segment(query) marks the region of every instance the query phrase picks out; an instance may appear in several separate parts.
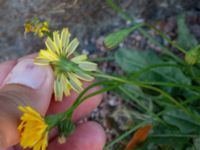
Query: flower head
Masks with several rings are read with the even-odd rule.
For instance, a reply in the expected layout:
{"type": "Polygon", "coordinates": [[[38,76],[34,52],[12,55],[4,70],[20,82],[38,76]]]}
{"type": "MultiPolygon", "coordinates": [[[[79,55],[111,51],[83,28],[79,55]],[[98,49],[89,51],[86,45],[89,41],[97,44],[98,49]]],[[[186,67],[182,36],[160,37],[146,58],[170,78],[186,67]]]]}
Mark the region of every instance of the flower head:
{"type": "Polygon", "coordinates": [[[70,34],[68,29],[64,28],[61,33],[61,34],[57,31],[53,32],[53,38],[48,37],[45,42],[47,49],[45,50],[40,50],[39,55],[36,59],[35,62],[36,64],[45,65],[50,65],[53,67],[55,76],[54,89],[55,99],[59,101],[61,101],[63,97],[63,95],[67,96],[70,95],[70,90],[72,89],[77,92],[80,92],[83,88],[82,89],[82,84],[80,80],[90,81],[94,79],[90,74],[91,71],[96,71],[97,67],[98,66],[94,63],[87,61],[87,55],[82,54],[84,55],[75,56],[75,58],[73,54],[79,44],[77,38],[74,38],[70,43],[70,34]]]}
{"type": "Polygon", "coordinates": [[[36,22],[38,23],[31,22],[27,23],[24,25],[25,29],[25,33],[33,32],[34,33],[40,37],[43,37],[45,32],[49,32],[49,27],[48,22],[44,21],[45,22],[36,22]]]}
{"type": "Polygon", "coordinates": [[[25,149],[26,148],[32,148],[33,146],[33,150],[45,150],[48,144],[48,132],[47,130],[48,126],[45,122],[44,118],[36,111],[30,107],[29,106],[25,107],[19,106],[19,110],[20,110],[24,113],[21,117],[21,122],[19,126],[18,125],[18,130],[20,133],[21,137],[20,141],[20,145],[25,149]]]}

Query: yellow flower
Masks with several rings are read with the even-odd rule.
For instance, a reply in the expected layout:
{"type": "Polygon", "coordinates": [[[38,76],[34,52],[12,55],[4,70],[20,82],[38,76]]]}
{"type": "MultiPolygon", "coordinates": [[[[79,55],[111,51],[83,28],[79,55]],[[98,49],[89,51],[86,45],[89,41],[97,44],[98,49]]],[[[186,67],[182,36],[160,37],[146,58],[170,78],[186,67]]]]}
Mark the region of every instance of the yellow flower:
{"type": "Polygon", "coordinates": [[[40,37],[43,37],[44,36],[44,32],[49,32],[49,27],[48,22],[44,21],[45,22],[31,23],[27,23],[24,25],[25,29],[25,33],[33,32],[34,33],[40,37]]]}
{"type": "Polygon", "coordinates": [[[30,23],[26,23],[24,26],[25,30],[25,33],[33,32],[33,27],[30,23]]]}
{"type": "Polygon", "coordinates": [[[73,57],[73,54],[79,44],[77,38],[74,38],[70,43],[70,34],[68,29],[64,28],[61,33],[61,36],[58,31],[53,32],[53,38],[48,37],[45,42],[47,49],[45,50],[40,50],[39,55],[36,59],[35,62],[36,64],[45,65],[50,65],[53,67],[55,76],[54,89],[55,99],[59,101],[63,100],[63,95],[68,96],[70,95],[70,90],[72,89],[77,92],[79,92],[83,90],[82,83],[80,80],[91,81],[94,79],[90,74],[91,71],[96,71],[97,67],[95,63],[87,61],[87,55],[81,55],[73,57]]]}
{"type": "Polygon", "coordinates": [[[25,107],[19,106],[19,110],[20,110],[24,113],[21,117],[21,122],[19,126],[18,125],[18,130],[20,133],[20,144],[24,149],[29,148],[33,148],[33,150],[45,150],[48,144],[48,132],[47,130],[48,126],[45,122],[44,118],[36,111],[30,107],[28,106],[25,107]]]}

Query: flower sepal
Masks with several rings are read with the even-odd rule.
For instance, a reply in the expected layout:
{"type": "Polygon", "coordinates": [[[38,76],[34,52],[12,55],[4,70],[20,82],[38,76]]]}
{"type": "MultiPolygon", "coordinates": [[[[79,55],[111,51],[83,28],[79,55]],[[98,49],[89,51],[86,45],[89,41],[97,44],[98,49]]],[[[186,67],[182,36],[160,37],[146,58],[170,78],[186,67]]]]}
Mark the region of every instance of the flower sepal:
{"type": "Polygon", "coordinates": [[[55,127],[57,127],[57,126],[61,120],[63,120],[65,116],[65,113],[61,113],[59,114],[46,116],[45,119],[45,121],[48,125],[48,130],[50,130],[55,127]]]}

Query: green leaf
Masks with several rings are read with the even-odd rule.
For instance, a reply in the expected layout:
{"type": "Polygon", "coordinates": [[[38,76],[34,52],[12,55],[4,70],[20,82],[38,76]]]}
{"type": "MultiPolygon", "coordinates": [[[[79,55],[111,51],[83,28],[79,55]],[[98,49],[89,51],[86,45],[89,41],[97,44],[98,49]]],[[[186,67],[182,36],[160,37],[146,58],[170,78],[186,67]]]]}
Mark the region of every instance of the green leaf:
{"type": "Polygon", "coordinates": [[[178,145],[186,142],[189,138],[187,137],[176,135],[171,135],[163,134],[161,135],[150,135],[148,139],[155,144],[170,145],[178,145]]]}
{"type": "Polygon", "coordinates": [[[198,44],[198,42],[194,35],[191,34],[189,30],[185,21],[185,15],[180,15],[180,17],[179,15],[177,19],[178,31],[178,44],[183,48],[187,50],[189,50],[197,46],[198,44]]]}
{"type": "Polygon", "coordinates": [[[155,150],[159,149],[164,150],[181,150],[183,149],[185,144],[188,142],[189,138],[188,138],[186,134],[186,136],[178,134],[151,134],[153,135],[149,135],[147,141],[140,147],[141,148],[136,150],[155,150]]]}
{"type": "Polygon", "coordinates": [[[178,150],[185,150],[185,149],[188,145],[186,147],[186,143],[187,145],[191,139],[195,137],[196,136],[192,134],[188,134],[180,133],[180,132],[176,127],[167,125],[157,124],[158,125],[154,125],[154,127],[151,133],[148,137],[147,141],[141,146],[141,150],[178,150]]]}
{"type": "Polygon", "coordinates": [[[200,137],[198,137],[194,139],[194,145],[196,149],[196,150],[200,150],[200,137]]]}
{"type": "Polygon", "coordinates": [[[161,60],[154,52],[150,51],[142,51],[134,49],[119,49],[115,54],[115,59],[117,63],[125,72],[130,73],[138,71],[143,68],[148,66],[148,65],[160,63],[162,62],[161,60]]]}
{"type": "Polygon", "coordinates": [[[163,117],[164,120],[169,124],[175,126],[183,133],[196,133],[194,134],[200,133],[200,124],[194,120],[189,116],[182,111],[180,110],[175,110],[173,111],[167,112],[163,117]]]}
{"type": "Polygon", "coordinates": [[[162,64],[161,67],[154,68],[144,72],[143,71],[139,77],[140,80],[145,81],[163,81],[168,82],[181,83],[190,84],[190,79],[185,76],[179,68],[170,67],[162,67],[163,64],[176,64],[175,62],[171,61],[164,61],[160,58],[159,58],[155,52],[149,50],[147,51],[141,51],[133,49],[134,50],[126,49],[119,49],[115,54],[115,60],[116,62],[126,73],[131,74],[135,73],[142,70],[143,69],[147,69],[151,67],[153,65],[157,65],[162,64]]]}

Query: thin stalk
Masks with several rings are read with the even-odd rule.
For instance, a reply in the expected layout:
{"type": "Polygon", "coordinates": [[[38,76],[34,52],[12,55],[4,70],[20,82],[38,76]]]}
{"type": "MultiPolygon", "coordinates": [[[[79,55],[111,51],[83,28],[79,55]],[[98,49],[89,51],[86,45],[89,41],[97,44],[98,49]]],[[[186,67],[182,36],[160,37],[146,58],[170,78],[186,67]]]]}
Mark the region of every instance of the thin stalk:
{"type": "Polygon", "coordinates": [[[200,118],[195,115],[194,115],[182,105],[175,99],[172,97],[167,93],[158,88],[148,85],[146,85],[142,83],[135,81],[131,81],[116,77],[103,74],[95,74],[96,77],[99,77],[104,79],[108,79],[116,81],[127,84],[132,85],[134,85],[135,87],[135,85],[145,88],[155,91],[162,94],[164,96],[174,104],[175,104],[175,106],[181,109],[187,114],[191,116],[191,117],[199,122],[200,122],[200,118]]]}
{"type": "Polygon", "coordinates": [[[147,66],[149,67],[142,68],[138,71],[130,74],[129,76],[132,77],[138,77],[144,73],[145,73],[154,69],[158,68],[169,67],[180,68],[180,66],[176,64],[154,64],[152,65],[147,66]]]}
{"type": "Polygon", "coordinates": [[[108,82],[104,81],[100,81],[102,82],[97,82],[93,84],[90,85],[83,90],[76,99],[72,106],[66,111],[66,115],[71,114],[72,114],[75,109],[75,107],[76,109],[81,102],[82,102],[81,99],[88,91],[96,86],[99,86],[108,84],[108,82]]]}
{"type": "Polygon", "coordinates": [[[135,126],[131,129],[127,131],[123,134],[121,135],[117,138],[111,142],[107,145],[106,145],[104,149],[107,150],[108,150],[108,148],[112,147],[112,146],[122,140],[135,131],[139,128],[143,126],[148,123],[148,119],[147,121],[143,121],[143,122],[135,126]]]}
{"type": "Polygon", "coordinates": [[[119,89],[123,92],[130,98],[133,100],[141,107],[148,113],[151,115],[153,115],[151,116],[157,118],[160,122],[161,123],[165,125],[168,125],[166,123],[162,121],[163,120],[158,117],[144,105],[138,100],[137,100],[136,96],[135,98],[132,94],[129,93],[131,92],[127,92],[129,91],[122,89],[124,88],[119,87],[119,89]]]}
{"type": "Polygon", "coordinates": [[[106,0],[106,3],[115,11],[120,14],[127,20],[131,22],[133,22],[134,21],[132,17],[131,17],[121,8],[116,4],[112,1],[114,0],[106,0]]]}
{"type": "Polygon", "coordinates": [[[171,57],[179,63],[182,64],[184,64],[183,60],[174,54],[166,48],[163,46],[149,35],[148,33],[141,28],[138,28],[139,31],[153,43],[156,45],[157,45],[162,49],[164,53],[171,57]]]}
{"type": "Polygon", "coordinates": [[[181,47],[177,44],[175,42],[171,41],[171,39],[167,37],[164,33],[155,27],[147,23],[144,24],[151,29],[153,29],[155,31],[163,38],[170,44],[175,48],[177,49],[184,54],[188,53],[186,51],[186,50],[181,47]]]}
{"type": "Polygon", "coordinates": [[[178,87],[183,89],[188,88],[193,90],[197,90],[195,91],[200,92],[200,87],[198,86],[194,86],[186,84],[178,83],[164,82],[159,82],[155,81],[154,83],[154,81],[152,82],[144,81],[146,82],[138,81],[139,82],[142,84],[153,85],[163,86],[172,87],[178,87]]]}

